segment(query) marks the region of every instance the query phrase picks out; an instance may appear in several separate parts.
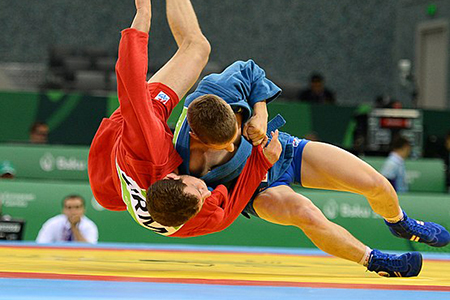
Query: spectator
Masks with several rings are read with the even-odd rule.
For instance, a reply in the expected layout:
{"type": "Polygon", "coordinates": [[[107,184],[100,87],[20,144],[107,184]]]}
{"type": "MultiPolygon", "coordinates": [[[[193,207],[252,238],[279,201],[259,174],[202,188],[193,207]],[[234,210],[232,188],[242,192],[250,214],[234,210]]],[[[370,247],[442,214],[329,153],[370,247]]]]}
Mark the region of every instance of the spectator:
{"type": "Polygon", "coordinates": [[[29,142],[35,144],[46,144],[48,141],[49,128],[47,124],[43,122],[38,121],[34,123],[33,123],[30,129],[29,135],[29,142]]]}
{"type": "Polygon", "coordinates": [[[11,162],[7,160],[0,162],[0,178],[3,179],[11,179],[15,178],[16,171],[13,166],[11,162]]]}
{"type": "Polygon", "coordinates": [[[36,242],[39,243],[46,243],[67,241],[97,243],[98,239],[98,229],[94,222],[93,222],[84,215],[85,211],[85,201],[80,195],[69,195],[63,199],[63,214],[53,217],[46,221],[40,230],[36,242]]]}
{"type": "Polygon", "coordinates": [[[313,73],[310,78],[310,85],[307,89],[300,91],[299,96],[300,101],[324,104],[322,103],[332,104],[336,103],[334,93],[326,88],[325,89],[324,82],[324,77],[318,73],[313,73]]]}
{"type": "Polygon", "coordinates": [[[410,155],[411,149],[411,144],[406,138],[399,136],[393,140],[392,146],[392,150],[389,155],[382,167],[381,174],[385,176],[393,186],[397,192],[408,192],[408,186],[406,180],[406,172],[404,160],[410,155]]]}

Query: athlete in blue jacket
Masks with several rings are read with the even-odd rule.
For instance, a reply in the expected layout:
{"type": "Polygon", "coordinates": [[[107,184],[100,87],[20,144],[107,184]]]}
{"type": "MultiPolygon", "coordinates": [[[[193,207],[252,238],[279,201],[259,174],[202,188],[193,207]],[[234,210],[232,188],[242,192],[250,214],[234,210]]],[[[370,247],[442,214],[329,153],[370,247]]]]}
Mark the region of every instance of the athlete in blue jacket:
{"type": "MultiPolygon", "coordinates": [[[[309,188],[345,191],[361,194],[367,198],[373,210],[383,217],[394,235],[438,247],[446,246],[450,241],[450,233],[438,224],[418,221],[407,217],[400,207],[395,191],[386,179],[370,166],[351,154],[337,147],[328,144],[308,141],[280,132],[279,139],[282,144],[283,151],[279,160],[269,171],[267,178],[262,184],[254,200],[249,202],[244,212],[277,224],[297,226],[322,250],[333,255],[362,264],[381,275],[406,277],[417,276],[421,269],[422,259],[420,253],[407,253],[400,256],[385,254],[367,247],[340,226],[327,220],[320,210],[307,198],[295,192],[289,185],[295,182],[309,188]]],[[[267,111],[265,105],[279,95],[280,89],[265,77],[264,71],[252,61],[237,61],[221,73],[207,76],[200,82],[196,91],[186,98],[185,106],[176,128],[174,142],[178,153],[183,157],[182,172],[200,177],[210,186],[214,187],[219,182],[232,182],[240,172],[249,154],[250,143],[240,135],[248,136],[254,144],[259,142],[266,131],[263,123],[267,121],[267,111]],[[233,121],[237,123],[237,132],[231,131],[227,142],[214,142],[218,132],[224,133],[223,124],[234,117],[233,121]],[[224,100],[231,106],[227,114],[214,108],[220,108],[219,102],[224,100]],[[208,107],[209,102],[215,104],[208,107]]],[[[277,118],[270,132],[282,124],[277,118]]]]}

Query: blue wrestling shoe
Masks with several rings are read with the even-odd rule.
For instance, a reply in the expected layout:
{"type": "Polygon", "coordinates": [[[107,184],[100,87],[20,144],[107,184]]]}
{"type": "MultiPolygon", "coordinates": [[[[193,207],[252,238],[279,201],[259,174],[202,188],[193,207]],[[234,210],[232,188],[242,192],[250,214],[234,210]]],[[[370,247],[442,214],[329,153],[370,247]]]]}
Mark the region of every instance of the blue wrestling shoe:
{"type": "Polygon", "coordinates": [[[436,223],[419,221],[407,217],[406,213],[403,212],[404,216],[403,220],[396,223],[390,223],[386,221],[385,222],[388,226],[390,231],[396,236],[411,240],[411,241],[420,242],[427,244],[434,247],[444,247],[450,243],[450,235],[448,231],[442,226],[436,223]]]}
{"type": "Polygon", "coordinates": [[[369,271],[375,272],[379,275],[385,277],[413,277],[418,276],[421,270],[422,266],[422,256],[419,252],[414,252],[406,253],[401,255],[385,254],[378,250],[373,250],[370,255],[368,267],[367,267],[369,271]]]}

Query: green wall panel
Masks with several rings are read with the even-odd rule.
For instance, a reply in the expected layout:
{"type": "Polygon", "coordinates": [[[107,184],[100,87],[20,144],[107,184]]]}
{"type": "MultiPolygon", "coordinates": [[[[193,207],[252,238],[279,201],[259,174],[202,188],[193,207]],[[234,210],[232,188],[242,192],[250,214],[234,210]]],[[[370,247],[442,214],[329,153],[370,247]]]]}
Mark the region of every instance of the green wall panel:
{"type": "MultiPolygon", "coordinates": [[[[49,142],[53,144],[89,145],[103,118],[109,116],[118,106],[117,95],[113,94],[104,97],[79,94],[70,94],[57,91],[39,93],[0,92],[0,115],[2,122],[0,128],[0,142],[11,141],[27,141],[29,128],[35,120],[46,121],[50,126],[49,142]]],[[[298,102],[286,102],[281,98],[268,105],[269,119],[280,113],[288,123],[280,129],[295,136],[302,137],[313,131],[317,133],[320,140],[340,146],[349,146],[352,134],[351,130],[353,117],[360,108],[329,105],[314,105],[298,102]]],[[[430,135],[436,135],[442,138],[450,129],[450,111],[424,111],[424,141],[430,135]]],[[[184,100],[177,104],[168,120],[168,125],[174,128],[181,112],[184,100]]]]}
{"type": "MultiPolygon", "coordinates": [[[[10,160],[16,168],[18,178],[32,179],[79,180],[88,181],[87,168],[87,161],[89,148],[85,146],[29,145],[5,145],[0,145],[0,160],[10,160]]],[[[407,178],[411,192],[434,192],[443,193],[446,191],[445,182],[445,166],[442,160],[438,159],[422,159],[418,160],[406,160],[407,178]]],[[[386,158],[374,157],[364,157],[362,158],[376,169],[380,170],[386,158]]]]}
{"type": "Polygon", "coordinates": [[[319,140],[328,142],[332,144],[341,146],[348,127],[349,122],[352,120],[356,107],[348,107],[329,105],[316,105],[311,105],[312,127],[318,134],[319,140]]]}
{"type": "Polygon", "coordinates": [[[47,123],[50,127],[49,138],[49,143],[55,144],[89,145],[102,119],[107,113],[107,98],[76,94],[71,94],[51,91],[44,93],[0,92],[0,117],[2,121],[0,128],[0,142],[8,142],[12,141],[27,142],[29,138],[29,129],[34,121],[42,121],[47,123]]]}
{"type": "MultiPolygon", "coordinates": [[[[344,227],[357,238],[370,247],[379,249],[402,250],[401,251],[419,249],[423,251],[440,252],[450,252],[450,246],[442,248],[437,248],[431,247],[417,243],[413,243],[407,240],[394,237],[389,231],[382,218],[378,215],[374,213],[364,197],[350,193],[346,193],[323,191],[317,191],[300,188],[295,190],[313,201],[323,212],[328,219],[344,227]]],[[[450,230],[450,195],[440,194],[429,194],[425,193],[417,194],[410,193],[399,195],[400,204],[408,215],[419,220],[432,221],[440,223],[450,230]]]]}
{"type": "Polygon", "coordinates": [[[8,160],[12,162],[17,173],[16,178],[41,179],[68,180],[81,180],[88,181],[87,164],[88,154],[89,148],[84,146],[59,146],[37,145],[0,145],[0,160],[8,160]]]}
{"type": "Polygon", "coordinates": [[[30,126],[35,120],[38,108],[38,94],[34,93],[1,92],[0,93],[0,118],[1,122],[0,131],[0,142],[9,141],[28,141],[29,137],[29,130],[30,126]]]}
{"type": "MultiPolygon", "coordinates": [[[[444,193],[446,192],[445,179],[445,166],[443,160],[439,159],[420,159],[418,160],[406,160],[405,163],[407,182],[411,193],[412,192],[431,192],[444,193]]],[[[363,157],[362,159],[368,163],[377,170],[380,171],[386,159],[387,158],[371,157],[363,157]]]]}
{"type": "Polygon", "coordinates": [[[50,92],[40,94],[39,101],[39,106],[36,119],[41,121],[45,121],[49,126],[50,130],[49,137],[49,141],[53,144],[88,145],[90,144],[101,121],[107,113],[107,106],[108,102],[106,97],[99,97],[81,94],[65,94],[63,93],[57,94],[50,92]]]}
{"type": "Polygon", "coordinates": [[[312,123],[311,110],[311,106],[305,103],[289,102],[284,102],[275,100],[275,101],[268,104],[269,120],[274,117],[278,114],[282,115],[286,121],[286,123],[280,130],[301,138],[313,130],[312,123]]]}
{"type": "MultiPolygon", "coordinates": [[[[87,201],[87,216],[95,222],[99,229],[100,241],[107,242],[153,243],[176,244],[201,244],[255,246],[286,247],[315,247],[298,228],[276,225],[253,217],[249,220],[241,216],[228,228],[221,232],[205,236],[185,239],[160,236],[140,226],[134,222],[127,212],[115,212],[104,210],[93,200],[91,191],[87,183],[73,183],[7,180],[2,180],[0,184],[0,199],[3,203],[3,213],[26,220],[25,240],[34,240],[42,224],[49,218],[61,212],[61,201],[64,196],[75,193],[81,194],[87,201]]],[[[354,194],[312,190],[295,187],[296,191],[313,201],[324,213],[331,220],[343,226],[359,239],[371,247],[385,249],[404,251],[414,249],[419,249],[423,251],[443,251],[450,252],[450,247],[437,249],[394,237],[388,230],[382,219],[371,211],[370,206],[364,198],[354,194]]],[[[426,194],[402,194],[400,198],[401,205],[410,216],[423,220],[439,222],[450,229],[450,195],[426,194]]]]}
{"type": "Polygon", "coordinates": [[[439,137],[443,137],[450,132],[450,111],[444,111],[424,110],[423,116],[424,128],[425,136],[431,135],[435,135],[439,137]]]}

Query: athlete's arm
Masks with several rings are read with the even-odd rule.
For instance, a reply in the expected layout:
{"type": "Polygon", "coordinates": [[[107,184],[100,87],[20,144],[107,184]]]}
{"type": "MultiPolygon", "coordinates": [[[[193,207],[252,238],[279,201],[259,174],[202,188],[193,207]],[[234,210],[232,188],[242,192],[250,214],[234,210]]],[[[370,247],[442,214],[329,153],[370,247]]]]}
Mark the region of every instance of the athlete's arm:
{"type": "Polygon", "coordinates": [[[255,103],[253,107],[253,114],[251,118],[245,123],[242,134],[256,146],[262,143],[266,135],[267,129],[268,114],[266,102],[267,101],[263,100],[255,103]]]}
{"type": "MultiPolygon", "coordinates": [[[[150,27],[151,11],[150,0],[136,0],[136,14],[131,27],[122,31],[122,37],[119,46],[119,53],[116,70],[118,85],[118,96],[120,104],[120,110],[124,120],[122,134],[122,144],[127,154],[136,159],[149,161],[156,165],[163,165],[168,158],[171,150],[171,138],[167,136],[166,119],[161,116],[160,110],[171,111],[178,102],[177,94],[167,90],[171,100],[164,102],[150,99],[156,94],[149,94],[146,80],[148,61],[148,31],[150,27]],[[159,109],[156,113],[154,104],[159,109]],[[167,106],[166,110],[160,106],[167,106]]],[[[152,93],[158,93],[158,89],[154,89],[152,93]]]]}
{"type": "Polygon", "coordinates": [[[282,150],[281,145],[278,139],[278,130],[273,135],[272,140],[266,148],[267,140],[266,138],[261,146],[253,148],[252,153],[247,162],[232,191],[228,194],[224,185],[219,185],[213,192],[211,197],[207,198],[201,210],[195,217],[190,220],[178,231],[170,236],[179,237],[188,237],[202,235],[220,231],[228,227],[239,215],[245,207],[269,169],[278,159],[282,150]]]}
{"type": "Polygon", "coordinates": [[[205,201],[201,210],[195,217],[191,219],[176,232],[170,236],[177,237],[187,237],[198,236],[217,232],[226,228],[236,219],[245,207],[267,172],[271,165],[264,156],[260,146],[253,148],[252,154],[247,161],[242,173],[239,177],[235,187],[229,194],[225,186],[219,185],[205,201]]]}
{"type": "MultiPolygon", "coordinates": [[[[228,200],[223,210],[223,219],[219,222],[215,228],[215,231],[220,231],[228,227],[240,214],[247,204],[272,165],[276,163],[281,155],[282,149],[281,143],[279,142],[278,137],[279,133],[277,129],[276,133],[272,132],[272,141],[266,146],[268,142],[267,136],[265,136],[263,143],[262,141],[261,147],[256,147],[258,151],[258,155],[254,155],[259,162],[248,162],[240,176],[239,176],[236,184],[232,190],[228,200]],[[258,180],[253,176],[256,169],[261,172],[257,174],[258,180]],[[265,165],[259,165],[264,162],[265,160],[265,165]],[[246,170],[247,165],[251,166],[246,170]],[[252,186],[248,186],[250,182],[252,186]],[[252,164],[256,164],[253,167],[252,164]],[[246,201],[242,201],[243,198],[246,201]]],[[[255,147],[251,153],[255,152],[255,147]]]]}
{"type": "Polygon", "coordinates": [[[131,26],[131,28],[132,28],[136,29],[145,33],[148,33],[150,29],[151,13],[151,4],[150,0],[135,0],[136,12],[135,17],[131,26]]]}

